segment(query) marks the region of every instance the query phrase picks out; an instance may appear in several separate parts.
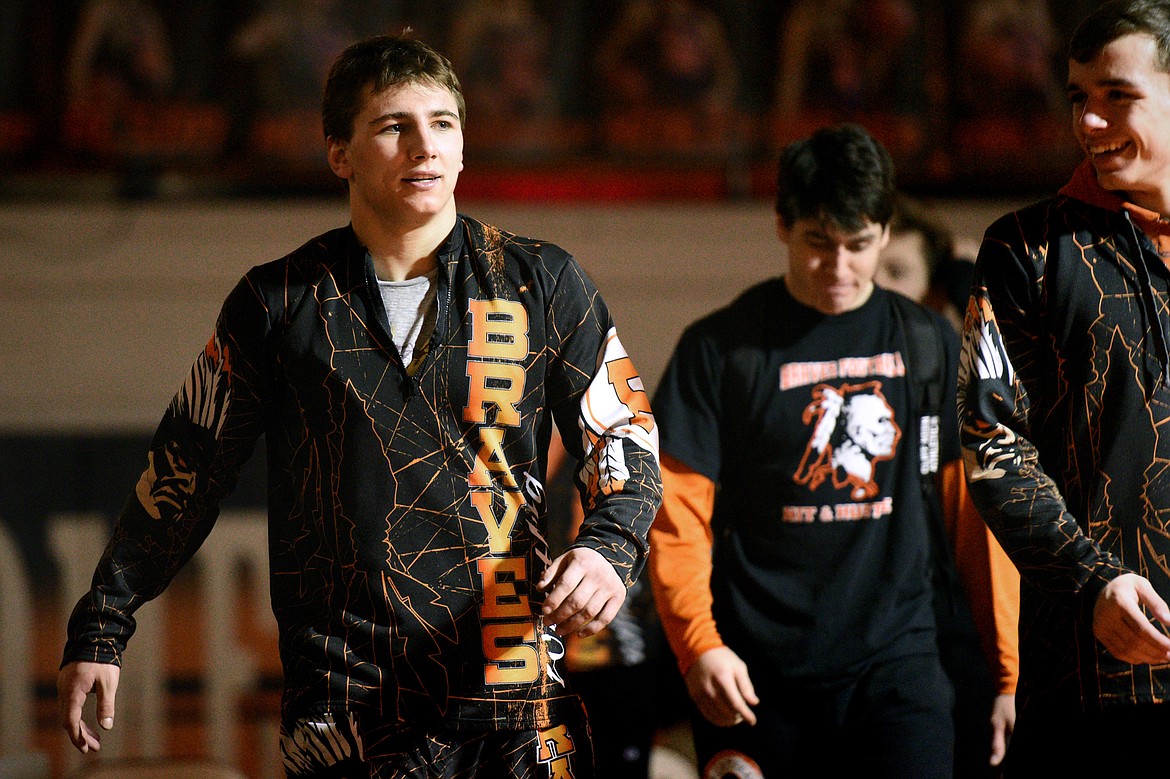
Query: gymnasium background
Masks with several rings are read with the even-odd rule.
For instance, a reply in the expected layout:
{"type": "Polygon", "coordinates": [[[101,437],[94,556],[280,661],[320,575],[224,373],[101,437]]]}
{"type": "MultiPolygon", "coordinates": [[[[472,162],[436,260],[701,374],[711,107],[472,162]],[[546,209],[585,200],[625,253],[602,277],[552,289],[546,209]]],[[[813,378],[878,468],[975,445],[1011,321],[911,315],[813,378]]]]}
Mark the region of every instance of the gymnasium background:
{"type": "MultiPolygon", "coordinates": [[[[554,241],[576,254],[610,303],[624,342],[651,392],[682,327],[752,283],[784,270],[769,199],[778,149],[818,126],[844,120],[862,122],[892,150],[904,189],[928,202],[971,256],[991,218],[1060,187],[1080,157],[1071,139],[1063,88],[1065,43],[1074,23],[1096,2],[1025,0],[556,0],[341,0],[209,0],[1,1],[0,9],[0,645],[0,777],[69,778],[85,765],[56,723],[55,678],[68,611],[84,589],[113,520],[137,480],[149,435],[207,339],[221,300],[244,272],[347,220],[343,190],[326,167],[317,108],[323,70],[343,45],[363,35],[409,30],[451,55],[467,96],[466,167],[456,192],[460,210],[519,233],[554,241]]],[[[119,692],[118,728],[103,740],[102,758],[201,758],[235,767],[252,779],[278,777],[275,716],[280,694],[274,625],[267,604],[262,453],[257,453],[204,548],[163,597],[142,609],[119,692]]]]}

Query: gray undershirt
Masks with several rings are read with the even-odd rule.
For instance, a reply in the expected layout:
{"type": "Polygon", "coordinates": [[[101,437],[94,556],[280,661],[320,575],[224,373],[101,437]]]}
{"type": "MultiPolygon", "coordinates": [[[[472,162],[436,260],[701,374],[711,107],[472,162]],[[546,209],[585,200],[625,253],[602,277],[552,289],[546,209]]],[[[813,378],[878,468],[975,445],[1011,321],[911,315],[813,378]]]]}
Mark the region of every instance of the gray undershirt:
{"type": "Polygon", "coordinates": [[[391,281],[377,280],[385,307],[392,337],[405,365],[411,366],[416,354],[420,357],[425,354],[427,345],[434,330],[437,313],[435,281],[437,277],[437,269],[425,275],[402,281],[391,281]]]}

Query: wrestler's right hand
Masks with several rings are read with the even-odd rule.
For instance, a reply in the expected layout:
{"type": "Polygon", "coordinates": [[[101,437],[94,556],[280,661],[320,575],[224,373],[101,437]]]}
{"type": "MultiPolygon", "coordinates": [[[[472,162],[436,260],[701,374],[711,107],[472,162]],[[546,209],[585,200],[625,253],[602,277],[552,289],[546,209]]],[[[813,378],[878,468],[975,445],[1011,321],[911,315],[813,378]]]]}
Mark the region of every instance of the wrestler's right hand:
{"type": "Polygon", "coordinates": [[[83,720],[83,708],[88,695],[96,694],[97,720],[102,729],[109,730],[113,727],[115,714],[115,698],[120,676],[120,667],[112,664],[89,662],[72,662],[63,667],[58,674],[57,685],[60,721],[73,745],[83,754],[100,749],[100,737],[97,730],[83,720]]]}

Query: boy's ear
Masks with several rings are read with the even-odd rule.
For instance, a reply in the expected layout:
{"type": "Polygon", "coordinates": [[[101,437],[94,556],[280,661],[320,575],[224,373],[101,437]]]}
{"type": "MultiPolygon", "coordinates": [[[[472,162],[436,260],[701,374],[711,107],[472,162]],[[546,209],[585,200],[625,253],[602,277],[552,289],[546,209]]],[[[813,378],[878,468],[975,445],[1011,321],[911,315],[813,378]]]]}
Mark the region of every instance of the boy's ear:
{"type": "Polygon", "coordinates": [[[335,175],[343,179],[349,179],[352,175],[352,166],[348,158],[348,146],[346,142],[331,136],[327,141],[327,155],[329,164],[335,175]]]}

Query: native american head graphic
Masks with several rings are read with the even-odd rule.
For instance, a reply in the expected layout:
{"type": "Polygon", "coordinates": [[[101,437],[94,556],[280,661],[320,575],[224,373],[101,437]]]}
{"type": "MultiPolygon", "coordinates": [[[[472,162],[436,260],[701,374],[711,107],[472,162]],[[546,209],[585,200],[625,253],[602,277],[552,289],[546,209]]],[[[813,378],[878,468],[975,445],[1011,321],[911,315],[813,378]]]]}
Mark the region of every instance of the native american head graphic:
{"type": "Polygon", "coordinates": [[[979,290],[969,300],[966,318],[967,333],[960,356],[958,376],[960,386],[967,389],[958,395],[958,410],[963,432],[979,442],[975,451],[964,449],[964,458],[972,481],[1001,478],[1020,463],[1020,451],[1016,433],[1005,425],[988,422],[982,418],[988,408],[1005,418],[1015,413],[1015,371],[1009,359],[998,324],[984,290],[979,290]]]}
{"type": "MultiPolygon", "coordinates": [[[[168,414],[192,422],[186,446],[207,446],[220,435],[230,403],[230,381],[231,363],[228,352],[214,335],[195,362],[186,381],[172,401],[168,414]]],[[[195,490],[195,474],[189,451],[177,441],[171,440],[150,451],[148,465],[136,486],[137,497],[147,514],[155,519],[171,519],[181,512],[195,490]]]]}
{"type": "Polygon", "coordinates": [[[816,385],[812,391],[813,400],[805,408],[802,418],[805,423],[813,426],[812,436],[795,475],[795,481],[814,490],[827,480],[836,488],[850,488],[850,495],[855,500],[871,498],[879,493],[879,485],[874,481],[875,463],[892,458],[901,437],[901,430],[894,420],[894,412],[881,391],[881,381],[871,381],[856,385],[846,384],[839,388],[826,384],[816,385]]]}

